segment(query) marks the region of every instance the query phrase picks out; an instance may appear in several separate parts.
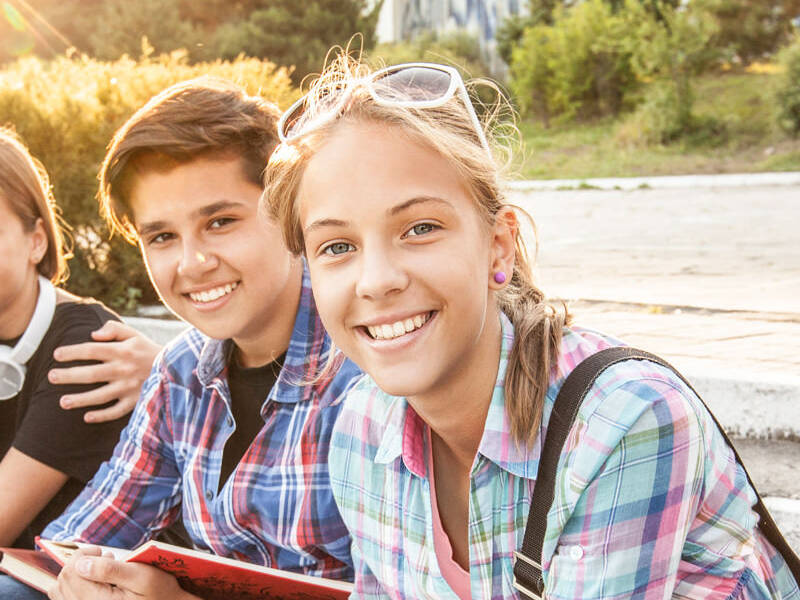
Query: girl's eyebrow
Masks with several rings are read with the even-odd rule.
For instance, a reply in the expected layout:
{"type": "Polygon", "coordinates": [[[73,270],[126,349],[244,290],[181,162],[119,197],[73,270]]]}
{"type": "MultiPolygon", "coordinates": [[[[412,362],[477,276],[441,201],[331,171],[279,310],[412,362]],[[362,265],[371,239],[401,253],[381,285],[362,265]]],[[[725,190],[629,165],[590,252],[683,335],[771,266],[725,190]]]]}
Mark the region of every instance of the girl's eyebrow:
{"type": "Polygon", "coordinates": [[[420,196],[412,198],[389,209],[388,215],[393,216],[413,206],[418,204],[431,202],[443,205],[451,209],[455,207],[449,202],[441,198],[433,196],[420,196]]]}
{"type": "MultiPolygon", "coordinates": [[[[432,196],[418,196],[405,201],[387,210],[388,216],[394,216],[416,205],[430,202],[440,204],[454,211],[453,205],[445,199],[432,196]]],[[[326,227],[347,227],[350,223],[344,220],[331,218],[323,218],[313,222],[303,229],[304,236],[315,230],[326,227]]]]}

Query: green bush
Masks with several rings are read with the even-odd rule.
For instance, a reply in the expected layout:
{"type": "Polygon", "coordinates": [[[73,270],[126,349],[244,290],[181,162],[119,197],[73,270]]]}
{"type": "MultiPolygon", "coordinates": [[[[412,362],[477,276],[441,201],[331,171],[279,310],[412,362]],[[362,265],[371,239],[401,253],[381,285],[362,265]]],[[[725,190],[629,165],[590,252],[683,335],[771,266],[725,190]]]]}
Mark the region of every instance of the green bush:
{"type": "Polygon", "coordinates": [[[70,59],[62,57],[49,62],[33,58],[20,59],[7,65],[0,73],[0,121],[15,128],[49,172],[56,198],[65,219],[73,227],[74,257],[69,263],[71,275],[66,287],[77,294],[95,297],[120,310],[133,308],[137,301],[152,302],[156,299],[136,248],[123,241],[120,236],[111,237],[99,216],[96,201],[97,175],[106,147],[117,128],[150,97],[171,84],[204,74],[228,78],[242,85],[251,93],[258,93],[285,108],[297,95],[286,69],[253,58],[189,65],[183,52],[155,57],[144,56],[139,62],[126,57],[112,62],[101,62],[83,56],[70,59]]]}
{"type": "Polygon", "coordinates": [[[631,34],[625,19],[602,0],[588,0],[569,8],[557,7],[553,14],[553,25],[541,23],[525,29],[519,44],[512,49],[510,69],[512,90],[523,114],[536,116],[547,124],[554,118],[564,121],[612,114],[616,114],[626,106],[626,100],[637,85],[631,66],[631,45],[623,42],[631,34]]]}
{"type": "Polygon", "coordinates": [[[778,63],[782,66],[783,70],[779,77],[779,82],[776,87],[775,98],[778,110],[778,123],[781,128],[796,138],[800,133],[800,35],[796,35],[792,43],[780,51],[777,57],[778,63]]]}

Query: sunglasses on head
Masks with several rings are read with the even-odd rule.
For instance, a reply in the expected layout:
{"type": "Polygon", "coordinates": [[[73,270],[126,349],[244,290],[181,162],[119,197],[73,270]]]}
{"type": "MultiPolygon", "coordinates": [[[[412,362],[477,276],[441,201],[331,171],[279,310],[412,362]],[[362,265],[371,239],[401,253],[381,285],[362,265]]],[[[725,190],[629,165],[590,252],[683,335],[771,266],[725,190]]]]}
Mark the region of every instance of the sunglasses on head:
{"type": "MultiPolygon", "coordinates": [[[[388,67],[378,70],[359,81],[369,92],[373,100],[380,105],[420,108],[431,108],[443,105],[457,93],[467,109],[482,146],[491,158],[491,152],[482,127],[470,99],[462,78],[456,69],[449,66],[429,63],[408,63],[388,67]]],[[[308,105],[308,94],[294,103],[282,116],[278,124],[278,131],[281,142],[289,143],[337,118],[343,110],[349,97],[348,87],[334,84],[326,93],[318,97],[313,106],[308,105]]]]}

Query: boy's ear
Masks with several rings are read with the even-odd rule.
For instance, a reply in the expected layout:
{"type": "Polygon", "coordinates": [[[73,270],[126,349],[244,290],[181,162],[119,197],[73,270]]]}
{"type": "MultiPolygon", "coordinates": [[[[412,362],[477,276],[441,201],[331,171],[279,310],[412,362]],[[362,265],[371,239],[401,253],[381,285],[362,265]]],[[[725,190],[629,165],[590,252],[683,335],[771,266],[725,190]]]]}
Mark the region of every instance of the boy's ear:
{"type": "Polygon", "coordinates": [[[504,206],[495,214],[495,222],[492,228],[491,257],[489,279],[489,288],[498,290],[504,287],[510,281],[514,269],[516,249],[516,241],[519,229],[519,223],[513,208],[509,206],[504,206]]]}

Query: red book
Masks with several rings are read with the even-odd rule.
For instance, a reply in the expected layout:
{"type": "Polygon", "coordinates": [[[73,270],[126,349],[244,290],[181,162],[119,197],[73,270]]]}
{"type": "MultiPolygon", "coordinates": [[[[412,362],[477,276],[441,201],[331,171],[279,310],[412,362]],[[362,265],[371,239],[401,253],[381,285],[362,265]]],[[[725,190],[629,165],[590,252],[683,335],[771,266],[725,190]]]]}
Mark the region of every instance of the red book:
{"type": "Polygon", "coordinates": [[[1,548],[0,553],[0,570],[22,581],[28,585],[46,594],[48,590],[55,582],[62,565],[44,553],[31,550],[11,548],[1,548]]]}
{"type": "MultiPolygon", "coordinates": [[[[150,541],[132,551],[101,547],[110,552],[119,560],[149,564],[174,575],[184,589],[206,600],[264,600],[277,599],[300,600],[346,600],[352,591],[352,583],[316,577],[265,567],[154,541],[150,541]]],[[[74,551],[89,544],[36,539],[43,552],[1,549],[5,553],[26,553],[16,558],[28,567],[40,569],[48,579],[40,581],[35,585],[23,576],[20,569],[3,569],[11,575],[41,590],[46,590],[55,579],[60,568],[74,551]]]]}

